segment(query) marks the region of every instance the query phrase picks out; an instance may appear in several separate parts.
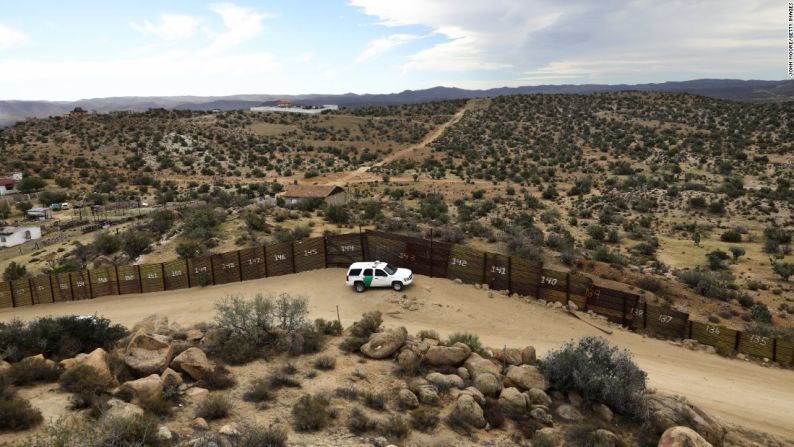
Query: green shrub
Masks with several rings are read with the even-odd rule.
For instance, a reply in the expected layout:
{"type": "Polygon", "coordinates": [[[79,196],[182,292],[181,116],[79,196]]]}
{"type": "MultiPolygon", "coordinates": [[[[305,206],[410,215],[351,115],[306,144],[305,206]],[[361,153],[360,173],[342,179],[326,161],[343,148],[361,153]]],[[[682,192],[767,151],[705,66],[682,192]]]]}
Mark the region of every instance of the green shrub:
{"type": "Polygon", "coordinates": [[[317,431],[326,427],[330,419],[330,415],[329,410],[330,400],[327,396],[321,395],[304,395],[295,403],[292,409],[293,423],[296,430],[301,431],[317,431]]]}
{"type": "Polygon", "coordinates": [[[636,365],[627,351],[619,351],[602,338],[596,337],[584,337],[577,344],[567,343],[559,350],[549,352],[540,364],[540,371],[555,388],[564,392],[577,391],[587,401],[604,403],[617,412],[636,418],[641,416],[643,408],[642,394],[646,388],[647,374],[636,365]]]}
{"type": "Polygon", "coordinates": [[[139,396],[138,401],[138,406],[142,408],[145,412],[160,417],[170,416],[173,408],[171,403],[161,394],[150,394],[152,393],[139,396]]]}
{"type": "Polygon", "coordinates": [[[372,334],[379,331],[382,321],[382,315],[380,311],[372,311],[362,315],[362,319],[355,322],[354,323],[351,328],[351,334],[356,337],[367,338],[372,334]]]}
{"type": "Polygon", "coordinates": [[[17,396],[15,391],[11,386],[10,381],[4,375],[0,374],[0,431],[14,431],[25,430],[36,426],[42,422],[43,418],[41,414],[38,410],[33,408],[27,400],[17,396]]]}
{"type": "Polygon", "coordinates": [[[362,394],[363,401],[366,406],[372,409],[379,411],[384,411],[386,408],[386,395],[383,393],[378,393],[367,391],[362,394]]]}
{"type": "Polygon", "coordinates": [[[361,434],[373,430],[376,426],[375,422],[370,419],[360,408],[353,408],[351,411],[347,421],[347,426],[350,432],[354,434],[361,434]]]}
{"type": "Polygon", "coordinates": [[[242,427],[240,436],[234,440],[234,447],[286,447],[288,439],[288,434],[283,428],[276,426],[263,427],[261,426],[255,426],[251,427],[242,427]]]}
{"type": "Polygon", "coordinates": [[[323,319],[315,319],[315,327],[317,331],[325,335],[337,336],[342,334],[343,328],[340,321],[337,320],[327,321],[323,319]]]}
{"type": "Polygon", "coordinates": [[[247,391],[243,394],[243,399],[250,402],[263,402],[271,400],[275,397],[271,389],[271,385],[269,380],[265,378],[258,378],[253,380],[252,380],[247,391]]]}
{"type": "Polygon", "coordinates": [[[99,347],[109,351],[118,341],[129,333],[123,326],[111,324],[110,320],[95,316],[88,317],[82,316],[64,316],[62,317],[43,317],[26,323],[16,320],[6,323],[0,323],[0,350],[9,362],[16,362],[24,358],[42,354],[47,358],[57,360],[74,357],[79,353],[88,353],[99,347]]]}
{"type": "Polygon", "coordinates": [[[720,238],[722,242],[737,243],[742,242],[742,234],[735,230],[727,230],[721,234],[720,238]]]}
{"type": "Polygon", "coordinates": [[[335,368],[336,362],[335,358],[329,355],[324,355],[315,359],[314,363],[314,367],[321,370],[331,370],[335,368]]]}
{"type": "Polygon", "coordinates": [[[491,429],[501,428],[505,421],[505,417],[497,399],[487,397],[483,411],[484,417],[491,429]]]}
{"type": "Polygon", "coordinates": [[[420,330],[417,334],[417,338],[422,339],[430,339],[439,340],[440,342],[441,339],[438,333],[434,330],[430,330],[424,329],[426,330],[420,330]]]}
{"type": "Polygon", "coordinates": [[[32,357],[13,364],[6,373],[12,384],[19,386],[26,385],[38,382],[53,382],[57,380],[63,370],[56,364],[40,358],[32,357]]]}
{"type": "Polygon", "coordinates": [[[438,410],[433,408],[422,407],[413,410],[410,412],[411,422],[411,426],[416,429],[425,432],[430,432],[437,426],[440,419],[438,410]]]}
{"type": "Polygon", "coordinates": [[[772,315],[768,308],[766,304],[760,303],[756,303],[752,306],[751,311],[752,317],[754,321],[762,323],[771,323],[772,319],[772,315]]]}
{"type": "Polygon", "coordinates": [[[93,366],[85,364],[80,364],[68,369],[60,375],[59,382],[60,386],[66,391],[74,393],[86,393],[97,394],[108,391],[112,385],[107,377],[102,376],[93,366]]]}
{"type": "Polygon", "coordinates": [[[350,353],[357,352],[369,339],[362,337],[351,336],[346,338],[340,343],[339,348],[344,352],[350,353]]]}
{"type": "Polygon", "coordinates": [[[396,439],[400,440],[406,438],[410,432],[410,428],[406,420],[401,416],[396,414],[388,417],[379,424],[379,430],[381,434],[390,439],[396,439]]]}
{"type": "Polygon", "coordinates": [[[207,420],[212,420],[221,419],[229,416],[231,409],[231,402],[227,396],[220,394],[211,393],[198,403],[196,410],[196,416],[201,417],[207,420]]]}
{"type": "Polygon", "coordinates": [[[456,332],[449,336],[446,345],[451,346],[455,343],[459,342],[465,344],[471,348],[475,352],[481,355],[483,355],[485,351],[479,338],[478,335],[467,332],[456,332]]]}
{"type": "Polygon", "coordinates": [[[200,375],[198,382],[198,385],[209,390],[223,390],[228,389],[236,385],[236,381],[234,377],[228,369],[221,365],[219,365],[211,369],[203,370],[200,375]]]}

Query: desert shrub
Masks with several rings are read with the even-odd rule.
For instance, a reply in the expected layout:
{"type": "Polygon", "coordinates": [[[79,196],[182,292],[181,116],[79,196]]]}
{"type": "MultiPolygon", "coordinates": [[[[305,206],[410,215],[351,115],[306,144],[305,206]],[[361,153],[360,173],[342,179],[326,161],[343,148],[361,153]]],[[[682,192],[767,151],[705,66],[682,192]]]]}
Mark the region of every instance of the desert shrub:
{"type": "Polygon", "coordinates": [[[492,430],[493,429],[500,428],[504,424],[505,418],[501,407],[496,399],[488,397],[486,400],[485,405],[483,409],[483,414],[486,421],[492,430]]]}
{"type": "Polygon", "coordinates": [[[754,299],[751,297],[747,295],[740,295],[737,299],[740,305],[745,308],[750,308],[752,307],[754,303],[754,299]]]}
{"type": "Polygon", "coordinates": [[[243,427],[240,431],[242,433],[233,440],[233,447],[285,447],[287,444],[288,436],[287,432],[283,428],[276,426],[262,427],[264,426],[254,426],[250,427],[243,427]]]}
{"type": "Polygon", "coordinates": [[[471,348],[475,352],[481,355],[483,355],[485,351],[479,338],[478,335],[467,332],[457,332],[452,334],[448,337],[447,344],[450,346],[458,342],[465,344],[471,348]]]}
{"type": "Polygon", "coordinates": [[[410,428],[406,420],[401,416],[396,414],[388,417],[379,423],[379,430],[381,434],[390,439],[403,439],[410,434],[410,428]]]}
{"type": "Polygon", "coordinates": [[[146,413],[161,417],[169,416],[172,412],[172,404],[161,394],[148,393],[150,394],[145,394],[139,397],[138,404],[146,413]]]}
{"type": "Polygon", "coordinates": [[[321,370],[331,370],[335,368],[336,362],[335,358],[329,355],[324,355],[315,359],[314,363],[314,367],[321,370]]]}
{"type": "Polygon", "coordinates": [[[340,343],[339,348],[344,352],[350,353],[359,351],[359,350],[369,339],[362,337],[351,336],[346,338],[340,343]]]}
{"type": "Polygon", "coordinates": [[[440,342],[441,339],[438,333],[434,330],[430,330],[424,329],[426,330],[421,330],[417,333],[417,337],[420,339],[430,339],[439,340],[440,342]]]}
{"type": "Polygon", "coordinates": [[[221,365],[216,366],[216,367],[202,371],[198,381],[198,385],[209,390],[223,390],[231,388],[236,384],[236,380],[228,369],[221,365]]]}
{"type": "Polygon", "coordinates": [[[108,351],[122,338],[129,334],[124,326],[111,324],[110,320],[95,316],[72,316],[58,317],[43,317],[26,323],[16,320],[6,323],[0,323],[0,350],[9,362],[16,362],[26,357],[42,354],[47,358],[56,360],[73,357],[79,353],[85,353],[90,352],[97,348],[103,348],[108,351]]]}
{"type": "Polygon", "coordinates": [[[207,420],[213,420],[225,418],[231,413],[231,402],[227,396],[220,394],[211,393],[198,403],[196,410],[196,416],[201,417],[207,420]]]}
{"type": "Polygon", "coordinates": [[[292,409],[293,423],[296,430],[301,431],[317,431],[322,429],[329,423],[330,417],[330,413],[328,408],[330,404],[330,400],[327,396],[319,395],[304,395],[295,403],[292,409]]]}
{"type": "Polygon", "coordinates": [[[706,297],[726,300],[737,295],[728,289],[730,282],[729,275],[699,270],[683,270],[675,272],[677,278],[698,293],[706,297]]]}
{"type": "Polygon", "coordinates": [[[472,429],[465,418],[457,411],[452,411],[444,418],[444,422],[450,429],[459,434],[468,436],[471,435],[472,429]]]}
{"type": "Polygon", "coordinates": [[[416,429],[425,432],[431,431],[437,426],[440,419],[438,410],[433,408],[422,407],[413,410],[410,412],[411,422],[411,426],[416,429]]]}
{"type": "Polygon", "coordinates": [[[327,321],[323,319],[315,319],[315,327],[317,331],[325,335],[337,336],[342,334],[343,328],[340,321],[337,320],[327,321]]]}
{"type": "Polygon", "coordinates": [[[56,364],[40,358],[32,357],[13,364],[6,373],[12,384],[19,386],[26,385],[38,382],[53,382],[57,380],[63,370],[56,364]]]}
{"type": "Polygon", "coordinates": [[[592,253],[592,258],[594,261],[603,262],[611,264],[624,266],[628,264],[628,260],[624,256],[619,253],[614,251],[610,251],[607,247],[601,246],[594,249],[592,253]]]}
{"type": "Polygon", "coordinates": [[[721,241],[725,242],[736,243],[742,242],[742,234],[735,230],[728,230],[723,232],[720,237],[721,241]]]}
{"type": "Polygon", "coordinates": [[[386,408],[386,401],[387,399],[385,393],[379,393],[367,391],[362,394],[362,399],[365,405],[368,407],[378,411],[384,411],[386,408]]]}
{"type": "Polygon", "coordinates": [[[357,401],[359,397],[359,392],[357,388],[353,385],[344,386],[340,387],[335,390],[335,396],[351,401],[357,401]]]}
{"type": "Polygon", "coordinates": [[[165,446],[167,444],[157,436],[157,430],[160,423],[157,419],[148,415],[125,418],[108,418],[104,420],[101,426],[100,442],[93,445],[109,446],[130,447],[140,446],[155,447],[165,446]]]}
{"type": "Polygon", "coordinates": [[[112,385],[108,378],[104,377],[92,366],[85,364],[80,364],[68,369],[60,375],[59,382],[60,386],[66,391],[74,393],[86,393],[97,394],[108,391],[112,385]]]}
{"type": "Polygon", "coordinates": [[[360,408],[353,408],[351,411],[346,424],[350,432],[356,434],[361,434],[373,430],[376,426],[375,422],[368,417],[360,408]]]}
{"type": "Polygon", "coordinates": [[[278,346],[281,350],[285,351],[291,356],[296,356],[304,354],[315,353],[321,351],[325,341],[325,335],[321,332],[308,325],[299,330],[288,334],[280,339],[278,346]]]}
{"type": "Polygon", "coordinates": [[[766,304],[756,302],[751,308],[751,312],[753,320],[757,322],[764,323],[771,323],[772,319],[772,315],[768,308],[766,304]]]}
{"type": "Polygon", "coordinates": [[[301,386],[300,382],[296,379],[291,377],[286,373],[282,372],[276,372],[268,377],[267,381],[269,386],[270,390],[277,390],[283,388],[300,388],[301,386]]]}
{"type": "Polygon", "coordinates": [[[271,400],[275,397],[271,390],[269,381],[265,378],[258,378],[251,381],[247,390],[243,395],[243,399],[249,402],[262,402],[271,400]]]}
{"type": "Polygon", "coordinates": [[[383,321],[381,311],[372,311],[362,315],[362,318],[354,323],[351,328],[351,333],[354,337],[367,338],[373,333],[378,332],[379,329],[383,321]]]}
{"type": "Polygon", "coordinates": [[[580,393],[587,401],[604,403],[614,410],[631,417],[640,417],[643,407],[641,396],[646,386],[647,374],[636,365],[627,351],[620,351],[615,347],[610,346],[607,341],[599,337],[584,337],[577,343],[567,343],[560,350],[550,351],[540,364],[540,371],[554,387],[564,392],[574,390],[580,393]]]}
{"type": "Polygon", "coordinates": [[[286,362],[280,369],[281,373],[288,375],[293,375],[297,373],[298,369],[294,363],[290,362],[286,362]]]}
{"type": "Polygon", "coordinates": [[[162,447],[171,444],[157,437],[158,420],[150,415],[143,415],[126,418],[114,417],[103,417],[100,422],[94,423],[73,418],[62,418],[51,424],[24,443],[24,447],[162,447]]]}
{"type": "Polygon", "coordinates": [[[770,324],[758,322],[752,322],[746,325],[745,330],[748,333],[772,338],[776,338],[789,341],[794,341],[794,328],[785,327],[781,326],[777,326],[770,324]]]}
{"type": "Polygon", "coordinates": [[[663,286],[661,281],[651,276],[644,276],[638,280],[637,285],[640,289],[646,290],[650,292],[656,293],[662,290],[663,286]]]}
{"type": "Polygon", "coordinates": [[[27,400],[19,397],[11,386],[10,380],[0,373],[0,431],[8,430],[12,431],[25,430],[36,426],[42,422],[43,418],[41,414],[38,410],[33,408],[27,400]]]}

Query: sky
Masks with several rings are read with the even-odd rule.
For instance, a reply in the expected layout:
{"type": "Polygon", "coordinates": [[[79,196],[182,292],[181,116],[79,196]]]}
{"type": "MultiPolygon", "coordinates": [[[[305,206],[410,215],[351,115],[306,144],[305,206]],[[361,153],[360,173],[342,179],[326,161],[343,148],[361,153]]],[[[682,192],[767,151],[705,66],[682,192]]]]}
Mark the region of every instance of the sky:
{"type": "Polygon", "coordinates": [[[633,83],[676,81],[702,78],[787,79],[787,3],[779,0],[336,0],[306,0],[209,2],[181,0],[157,1],[39,0],[35,1],[3,1],[0,17],[0,99],[63,100],[116,96],[230,95],[234,94],[385,93],[439,86],[474,88],[548,84],[633,83]]]}

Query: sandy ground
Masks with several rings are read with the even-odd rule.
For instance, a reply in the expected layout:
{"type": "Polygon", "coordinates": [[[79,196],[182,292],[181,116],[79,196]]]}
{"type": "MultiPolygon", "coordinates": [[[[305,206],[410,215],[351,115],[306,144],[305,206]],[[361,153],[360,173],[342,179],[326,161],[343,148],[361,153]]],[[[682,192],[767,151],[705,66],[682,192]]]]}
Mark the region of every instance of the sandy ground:
{"type": "Polygon", "coordinates": [[[0,322],[15,318],[28,319],[43,315],[98,314],[128,326],[153,313],[163,314],[183,325],[212,320],[214,302],[231,293],[249,297],[259,293],[287,293],[309,297],[312,318],[335,319],[338,309],[343,325],[348,326],[364,312],[380,309],[387,326],[404,325],[412,334],[421,329],[435,329],[443,336],[455,331],[467,330],[479,334],[484,343],[492,347],[534,345],[540,355],[568,341],[587,335],[602,335],[614,344],[630,350],[638,363],[649,375],[650,385],[664,392],[684,395],[692,402],[736,425],[794,440],[794,372],[687,350],[666,342],[617,329],[610,336],[558,310],[551,309],[532,301],[495,294],[489,299],[488,292],[444,279],[418,276],[414,285],[399,294],[390,290],[370,290],[363,294],[357,294],[343,283],[344,270],[329,269],[299,274],[203,288],[52,304],[0,311],[0,322]],[[413,311],[407,309],[411,303],[416,303],[413,311]]]}

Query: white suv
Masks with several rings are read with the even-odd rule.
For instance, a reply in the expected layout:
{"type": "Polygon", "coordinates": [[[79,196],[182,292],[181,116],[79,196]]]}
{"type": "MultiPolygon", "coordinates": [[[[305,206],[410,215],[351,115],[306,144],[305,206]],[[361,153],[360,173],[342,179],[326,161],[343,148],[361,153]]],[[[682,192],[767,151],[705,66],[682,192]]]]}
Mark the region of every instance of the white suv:
{"type": "Polygon", "coordinates": [[[399,291],[412,283],[413,279],[412,271],[408,269],[394,267],[384,262],[376,261],[374,262],[357,262],[352,264],[349,268],[346,277],[346,284],[354,287],[357,292],[362,293],[369,287],[392,287],[395,291],[399,291]]]}

